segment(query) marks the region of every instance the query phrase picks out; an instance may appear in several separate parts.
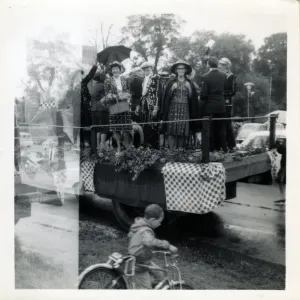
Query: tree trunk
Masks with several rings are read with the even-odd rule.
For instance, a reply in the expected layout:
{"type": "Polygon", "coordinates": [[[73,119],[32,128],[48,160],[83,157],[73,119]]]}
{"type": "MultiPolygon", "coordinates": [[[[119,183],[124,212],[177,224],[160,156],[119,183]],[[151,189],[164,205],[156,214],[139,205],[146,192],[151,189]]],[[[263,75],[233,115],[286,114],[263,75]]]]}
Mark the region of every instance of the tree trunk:
{"type": "Polygon", "coordinates": [[[163,47],[159,47],[157,50],[155,58],[154,69],[154,73],[157,73],[157,67],[160,56],[160,55],[162,48],[163,47]]]}

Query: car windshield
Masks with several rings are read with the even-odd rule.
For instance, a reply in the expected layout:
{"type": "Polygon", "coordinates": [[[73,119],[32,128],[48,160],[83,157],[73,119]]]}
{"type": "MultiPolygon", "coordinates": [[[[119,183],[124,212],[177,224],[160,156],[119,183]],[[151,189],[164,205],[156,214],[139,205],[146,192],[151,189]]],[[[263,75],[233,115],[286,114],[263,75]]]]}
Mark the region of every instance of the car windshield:
{"type": "MultiPolygon", "coordinates": [[[[256,132],[252,133],[242,142],[241,147],[244,148],[254,148],[261,147],[263,148],[268,146],[269,142],[269,132],[267,131],[259,131],[261,132],[256,132]]],[[[276,131],[276,139],[286,139],[286,135],[285,131],[278,131],[280,130],[276,131]]]]}
{"type": "MultiPolygon", "coordinates": [[[[276,130],[280,130],[280,131],[284,130],[284,125],[280,123],[276,123],[276,130]]],[[[263,124],[265,130],[270,130],[270,127],[269,122],[267,122],[263,124]]]]}

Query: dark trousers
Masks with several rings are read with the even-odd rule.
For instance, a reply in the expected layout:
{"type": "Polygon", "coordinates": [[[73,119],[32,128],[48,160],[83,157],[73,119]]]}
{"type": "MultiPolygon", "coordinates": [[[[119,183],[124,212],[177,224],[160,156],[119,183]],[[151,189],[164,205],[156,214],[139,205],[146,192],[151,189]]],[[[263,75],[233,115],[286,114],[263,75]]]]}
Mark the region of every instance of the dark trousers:
{"type": "MultiPolygon", "coordinates": [[[[211,121],[210,132],[210,150],[213,151],[218,150],[218,151],[222,149],[225,152],[227,152],[226,131],[226,120],[213,120],[211,121]]],[[[226,113],[222,113],[218,114],[212,114],[212,118],[224,118],[226,117],[226,113]]]]}
{"type": "MultiPolygon", "coordinates": [[[[146,125],[142,125],[144,136],[144,145],[146,146],[150,145],[151,147],[155,149],[159,149],[159,128],[158,124],[144,124],[146,125]]],[[[146,107],[144,114],[143,112],[140,116],[140,122],[146,122],[157,121],[157,119],[152,119],[149,115],[148,107],[147,109],[146,107]]]]}
{"type": "MultiPolygon", "coordinates": [[[[226,120],[226,135],[227,145],[229,149],[236,147],[236,143],[233,129],[232,124],[232,120],[226,120]]],[[[226,116],[227,118],[231,118],[232,114],[231,115],[232,107],[233,106],[226,106],[226,116]]]]}
{"type": "Polygon", "coordinates": [[[145,146],[150,145],[151,145],[151,147],[155,149],[159,149],[159,133],[158,126],[153,125],[155,126],[149,125],[148,124],[143,126],[144,138],[144,142],[145,146]]]}

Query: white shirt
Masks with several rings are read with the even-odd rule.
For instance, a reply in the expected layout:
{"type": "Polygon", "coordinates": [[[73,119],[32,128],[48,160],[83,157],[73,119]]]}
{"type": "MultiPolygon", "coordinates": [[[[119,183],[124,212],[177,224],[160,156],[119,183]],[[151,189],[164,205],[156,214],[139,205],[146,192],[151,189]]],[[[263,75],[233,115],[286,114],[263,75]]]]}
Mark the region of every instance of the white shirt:
{"type": "Polygon", "coordinates": [[[121,79],[119,76],[118,78],[114,78],[115,82],[116,82],[117,90],[121,92],[122,92],[122,88],[121,79]]]}
{"type": "Polygon", "coordinates": [[[143,83],[142,95],[144,96],[146,94],[147,90],[147,86],[151,76],[153,75],[151,74],[147,76],[145,76],[143,83]]]}

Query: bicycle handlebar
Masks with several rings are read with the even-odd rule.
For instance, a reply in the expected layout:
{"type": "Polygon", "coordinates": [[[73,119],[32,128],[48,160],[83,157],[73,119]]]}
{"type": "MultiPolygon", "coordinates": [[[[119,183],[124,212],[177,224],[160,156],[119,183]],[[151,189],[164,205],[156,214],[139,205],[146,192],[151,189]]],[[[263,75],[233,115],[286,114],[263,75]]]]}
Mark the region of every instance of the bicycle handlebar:
{"type": "Polygon", "coordinates": [[[164,254],[166,256],[172,256],[174,259],[174,257],[178,257],[179,255],[180,254],[175,254],[170,251],[166,251],[159,250],[155,251],[152,251],[153,254],[160,253],[160,254],[164,254]]]}
{"type": "Polygon", "coordinates": [[[173,254],[169,251],[156,250],[151,252],[154,254],[159,253],[167,255],[171,255],[173,254]]]}

